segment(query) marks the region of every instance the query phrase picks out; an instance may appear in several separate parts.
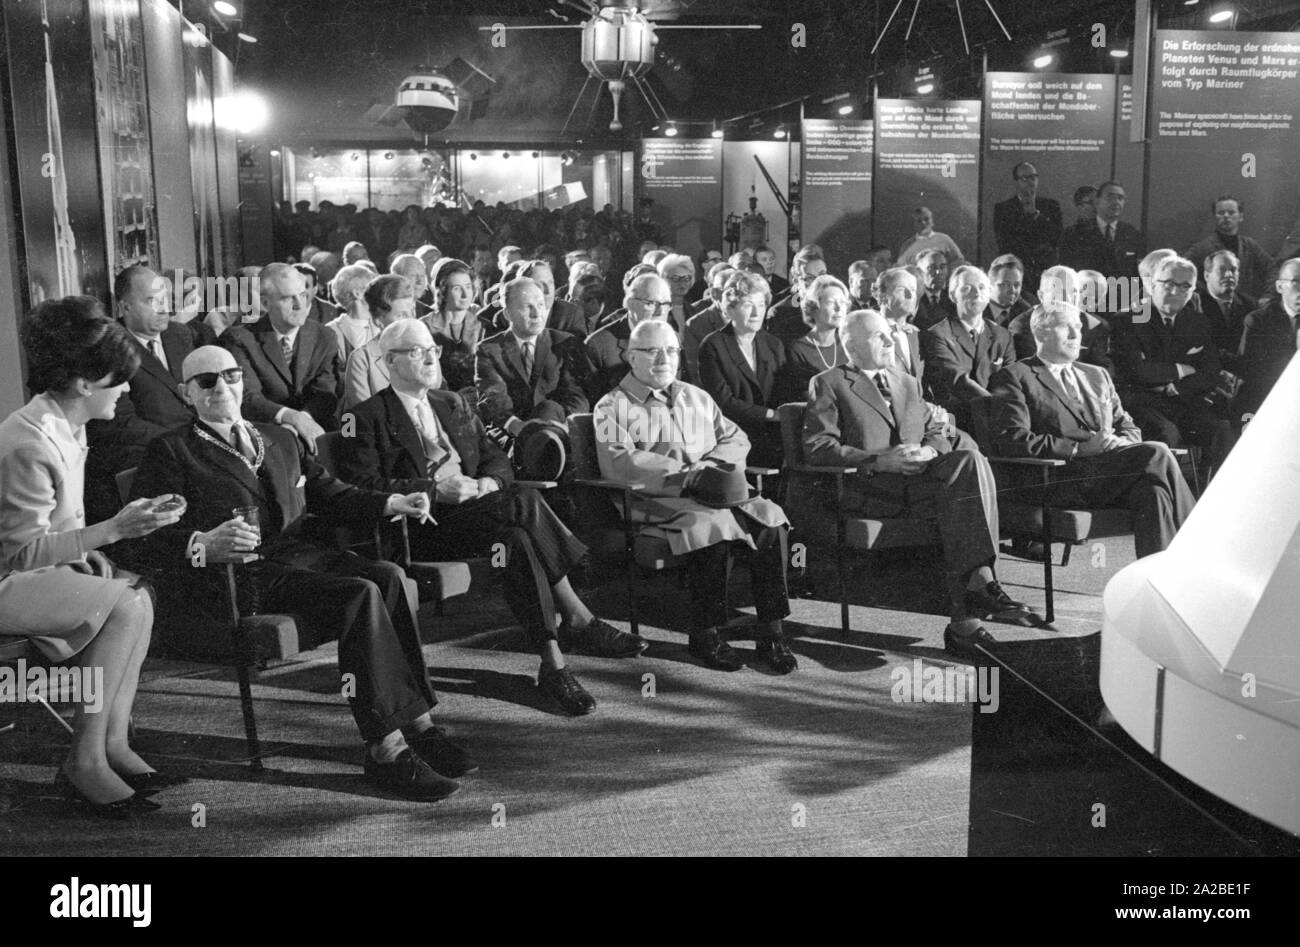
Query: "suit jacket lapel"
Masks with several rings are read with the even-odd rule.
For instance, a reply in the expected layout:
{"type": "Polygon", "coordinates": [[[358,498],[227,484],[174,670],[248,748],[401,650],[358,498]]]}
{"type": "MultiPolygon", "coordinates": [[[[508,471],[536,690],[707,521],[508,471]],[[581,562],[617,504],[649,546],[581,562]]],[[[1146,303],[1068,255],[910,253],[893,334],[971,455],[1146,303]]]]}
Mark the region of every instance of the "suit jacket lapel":
{"type": "MultiPolygon", "coordinates": [[[[168,361],[170,374],[172,378],[173,384],[171,389],[178,399],[182,400],[178,386],[183,382],[182,371],[181,371],[184,359],[190,350],[185,344],[179,333],[163,331],[162,336],[162,346],[168,361]]],[[[187,327],[185,331],[190,331],[187,327]]]]}
{"type": "MultiPolygon", "coordinates": [[[[140,345],[140,361],[141,369],[159,381],[165,389],[171,393],[178,400],[184,403],[179,388],[179,380],[157,358],[146,346],[140,345]]],[[[167,351],[168,346],[164,340],[164,350],[171,365],[179,366],[178,358],[183,360],[183,354],[167,351]]]]}
{"type": "Polygon", "coordinates": [[[267,319],[263,329],[259,333],[262,348],[272,366],[280,373],[287,386],[292,390],[293,384],[291,372],[288,364],[284,358],[276,332],[267,319]]]}
{"type": "Polygon", "coordinates": [[[300,328],[295,340],[294,363],[291,379],[305,379],[309,377],[308,366],[313,353],[315,337],[311,324],[307,323],[300,328]]]}
{"type": "Polygon", "coordinates": [[[419,477],[427,477],[428,462],[422,438],[408,414],[398,395],[390,387],[383,390],[382,395],[386,412],[388,429],[397,441],[406,451],[419,477]]]}
{"type": "Polygon", "coordinates": [[[969,332],[956,316],[949,316],[948,321],[949,330],[959,346],[974,363],[976,354],[975,343],[971,340],[969,332]]]}
{"type": "Polygon", "coordinates": [[[864,372],[859,370],[851,373],[850,389],[871,407],[894,429],[897,425],[897,421],[890,409],[886,404],[875,384],[864,372]]]}
{"type": "Polygon", "coordinates": [[[475,476],[479,462],[479,448],[472,436],[473,426],[470,426],[471,436],[466,436],[463,424],[457,422],[452,402],[439,398],[430,400],[448,442],[455,450],[460,457],[462,469],[461,473],[468,476],[475,476]]]}
{"type": "Polygon", "coordinates": [[[1033,370],[1040,383],[1050,390],[1075,420],[1083,427],[1089,427],[1089,423],[1085,416],[1082,406],[1077,407],[1072,403],[1065,390],[1044,362],[1033,366],[1033,370]]]}
{"type": "MultiPolygon", "coordinates": [[[[525,369],[522,354],[522,348],[512,332],[508,331],[502,345],[503,355],[518,377],[527,381],[531,390],[531,379],[525,369]]],[[[534,362],[536,365],[536,349],[534,355],[534,362]]]]}
{"type": "Polygon", "coordinates": [[[530,386],[535,387],[542,379],[543,367],[551,352],[551,344],[548,332],[544,331],[537,337],[534,346],[534,358],[532,375],[530,379],[530,386]]]}
{"type": "MultiPolygon", "coordinates": [[[[744,377],[753,384],[756,390],[761,391],[761,385],[754,369],[750,367],[749,363],[744,357],[732,326],[729,325],[723,328],[722,337],[732,360],[738,367],[744,377]]],[[[759,358],[759,349],[756,341],[754,348],[756,365],[759,358]]]]}

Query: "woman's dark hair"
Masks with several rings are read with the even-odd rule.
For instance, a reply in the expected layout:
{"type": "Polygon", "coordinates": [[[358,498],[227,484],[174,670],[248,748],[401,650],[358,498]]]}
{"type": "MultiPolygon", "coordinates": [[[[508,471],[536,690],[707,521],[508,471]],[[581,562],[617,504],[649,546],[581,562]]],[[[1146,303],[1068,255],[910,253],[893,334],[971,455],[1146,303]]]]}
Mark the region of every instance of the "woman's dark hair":
{"type": "Polygon", "coordinates": [[[445,302],[445,286],[450,277],[458,273],[466,273],[470,278],[472,287],[477,292],[477,282],[474,271],[467,263],[456,258],[442,257],[433,265],[431,279],[434,297],[434,312],[441,313],[445,302]]]}
{"type": "Polygon", "coordinates": [[[365,300],[372,313],[388,313],[394,300],[413,297],[413,288],[410,280],[402,276],[390,274],[378,277],[369,283],[363,294],[365,300]]]}
{"type": "Polygon", "coordinates": [[[93,383],[109,376],[111,387],[128,381],[140,366],[139,347],[123,327],[109,317],[100,301],[90,296],[69,296],[40,303],[28,316],[23,324],[22,339],[28,358],[29,386],[33,392],[64,391],[79,377],[93,383]]]}

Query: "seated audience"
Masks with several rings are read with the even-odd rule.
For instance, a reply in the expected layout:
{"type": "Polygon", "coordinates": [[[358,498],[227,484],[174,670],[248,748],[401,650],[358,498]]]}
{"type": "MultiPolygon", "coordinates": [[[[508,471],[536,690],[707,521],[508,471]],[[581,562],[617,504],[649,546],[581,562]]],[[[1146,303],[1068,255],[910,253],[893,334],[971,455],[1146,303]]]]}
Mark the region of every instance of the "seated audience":
{"type": "MultiPolygon", "coordinates": [[[[1133,512],[1136,552],[1139,558],[1165,549],[1191,510],[1194,502],[1175,458],[1163,443],[1143,441],[1139,428],[1124,409],[1108,372],[1080,361],[1083,336],[1082,312],[1069,302],[1053,299],[1034,311],[1032,327],[1037,353],[998,372],[989,382],[996,399],[992,435],[999,456],[1069,460],[1065,469],[1053,472],[1047,502],[1060,507],[1124,506],[1133,512]]],[[[1040,504],[1042,488],[1037,472],[1008,469],[1005,476],[1022,484],[1026,501],[1040,504]]]]}
{"type": "Polygon", "coordinates": [[[696,278],[694,263],[689,256],[673,253],[664,256],[657,264],[657,272],[669,285],[672,295],[672,301],[667,320],[670,325],[680,338],[690,314],[686,297],[696,278]]]}
{"type": "Polygon", "coordinates": [[[915,265],[920,270],[919,283],[921,293],[913,322],[917,329],[922,331],[942,322],[955,315],[956,309],[948,292],[949,265],[945,254],[938,250],[928,250],[918,255],[915,265]]]}
{"type": "Polygon", "coordinates": [[[1234,442],[1227,418],[1227,404],[1215,394],[1220,382],[1221,363],[1208,318],[1188,305],[1197,280],[1196,265],[1175,255],[1156,263],[1152,274],[1150,312],[1116,322],[1113,349],[1119,393],[1147,439],[1160,441],[1172,447],[1182,447],[1185,441],[1203,448],[1202,464],[1217,468],[1234,442]]]}
{"type": "Polygon", "coordinates": [[[842,331],[851,304],[848,288],[836,277],[825,274],[814,280],[804,298],[802,306],[805,324],[810,328],[806,335],[789,343],[777,403],[807,401],[810,382],[814,376],[837,366],[847,364],[848,356],[843,344],[842,331]]]}
{"type": "Polygon", "coordinates": [[[786,350],[780,340],[761,329],[771,298],[770,288],[760,276],[736,272],[726,281],[723,293],[723,312],[729,323],[704,339],[700,349],[700,387],[712,398],[724,415],[744,431],[750,442],[750,460],[756,466],[781,467],[782,453],[778,408],[783,393],[779,385],[785,378],[786,350]]]}
{"type": "Polygon", "coordinates": [[[1146,253],[1146,238],[1133,226],[1119,219],[1126,205],[1126,192],[1118,182],[1108,181],[1098,186],[1095,207],[1096,215],[1093,219],[1083,218],[1063,233],[1060,248],[1060,263],[1075,269],[1095,269],[1110,278],[1130,278],[1137,275],[1137,265],[1146,253]]]}
{"type": "Polygon", "coordinates": [[[585,319],[579,307],[569,301],[557,298],[555,281],[551,269],[540,261],[527,261],[517,272],[518,276],[530,279],[541,289],[546,307],[545,317],[547,329],[568,333],[580,341],[585,339],[586,331],[585,319]]]}
{"type": "Polygon", "coordinates": [[[1243,382],[1238,404],[1239,411],[1244,414],[1256,412],[1288,365],[1297,348],[1297,332],[1300,316],[1300,257],[1292,257],[1281,264],[1275,284],[1277,299],[1247,315],[1243,327],[1239,361],[1243,382]]]}
{"type": "MultiPolygon", "coordinates": [[[[181,511],[158,511],[159,495],[128,504],[109,519],[86,526],[82,493],[86,452],[85,425],[91,419],[109,422],[140,362],[140,347],[127,330],[110,320],[99,301],[83,295],[43,301],[28,316],[21,329],[30,389],[38,394],[0,423],[0,643],[24,638],[50,664],[67,663],[96,674],[97,688],[86,688],[76,709],[70,746],[56,774],[53,788],[83,813],[120,821],[161,807],[145,796],[186,781],[154,771],[130,746],[130,726],[141,666],[149,648],[154,615],[151,596],[117,568],[99,549],[176,523],[181,511]]],[[[147,292],[156,277],[141,267],[125,279],[139,279],[147,292]]]]}
{"type": "Polygon", "coordinates": [[[247,423],[240,414],[243,372],[229,351],[209,346],[193,352],[184,362],[185,392],[197,412],[197,421],[153,440],[133,484],[135,497],[179,493],[189,504],[178,524],[158,530],[140,552],[163,586],[193,602],[219,600],[222,571],[193,567],[196,560],[212,562],[257,551],[258,559],[242,566],[245,588],[255,587],[258,608],[295,615],[309,647],[338,639],[340,673],[352,686],[344,689],[366,747],[365,774],[381,786],[411,799],[435,801],[457,790],[454,778],[478,768],[468,754],[443,736],[429,715],[436,702],[422,654],[416,619],[406,594],[403,571],[391,563],[371,561],[316,540],[321,522],[370,527],[378,518],[399,515],[427,517],[431,509],[425,492],[394,493],[363,490],[339,482],[302,450],[291,434],[277,425],[247,423]],[[257,525],[231,511],[243,507],[257,508],[257,525]]]}
{"type": "Polygon", "coordinates": [[[564,527],[537,490],[515,487],[508,458],[487,435],[482,423],[459,394],[440,389],[439,364],[428,328],[417,322],[391,326],[380,339],[393,384],[355,408],[356,436],[344,440],[339,465],[341,478],[364,488],[392,492],[424,491],[433,499],[433,520],[410,528],[412,555],[421,559],[489,556],[497,543],[505,545],[504,594],[514,616],[541,657],[537,686],[569,714],[580,715],[594,711],[595,702],[565,665],[561,648],[583,650],[604,657],[636,657],[648,646],[644,639],[618,630],[593,615],[573,589],[567,576],[585,556],[586,548],[564,527]],[[555,621],[557,607],[563,618],[558,630],[555,621]]]}
{"type": "Polygon", "coordinates": [[[1031,307],[1021,296],[1024,276],[1024,266],[1018,258],[1011,254],[1004,254],[994,259],[987,271],[991,286],[991,298],[983,316],[990,322],[1005,328],[1020,315],[1028,313],[1031,307]]]}
{"type": "Polygon", "coordinates": [[[916,517],[935,521],[941,537],[952,618],[944,633],[945,648],[953,654],[979,658],[979,649],[996,643],[979,622],[988,616],[1014,624],[1035,624],[1039,619],[1023,604],[1012,600],[997,582],[994,572],[999,534],[997,488],[987,461],[976,449],[954,449],[944,426],[930,410],[915,379],[896,370],[889,324],[879,313],[858,310],[846,318],[846,345],[851,362],[814,377],[802,436],[809,464],[856,467],[846,499],[850,513],[872,517],[916,517]]]}
{"type": "Polygon", "coordinates": [[[1098,299],[1105,300],[1107,288],[1106,279],[1096,271],[1084,271],[1092,275],[1087,279],[1069,267],[1055,266],[1043,271],[1038,289],[1039,304],[1015,317],[1009,326],[1018,360],[1030,357],[1037,352],[1038,344],[1032,329],[1032,321],[1037,313],[1058,303],[1066,303],[1079,309],[1083,336],[1081,346],[1080,361],[1100,367],[1113,375],[1114,366],[1110,356],[1111,340],[1110,323],[1086,310],[1098,299]]]}
{"type": "Polygon", "coordinates": [[[827,266],[821,249],[815,245],[806,245],[796,253],[790,265],[790,291],[786,298],[777,302],[768,312],[765,327],[767,331],[787,345],[806,334],[807,326],[804,320],[802,305],[806,293],[816,279],[827,272],[827,266]]]}
{"type": "Polygon", "coordinates": [[[1204,282],[1206,292],[1202,300],[1202,310],[1210,323],[1212,335],[1218,348],[1223,367],[1230,371],[1236,371],[1242,333],[1246,316],[1260,307],[1257,299],[1237,290],[1240,269],[1237,257],[1231,250],[1216,250],[1204,258],[1204,282]]]}
{"type": "Polygon", "coordinates": [[[629,336],[637,324],[649,320],[666,320],[671,303],[671,291],[667,283],[653,271],[636,277],[628,287],[624,303],[624,316],[593,333],[586,341],[585,350],[588,363],[587,384],[589,403],[594,403],[617,386],[630,369],[627,353],[629,336]]]}
{"type": "MultiPolygon", "coordinates": [[[[441,377],[449,390],[465,393],[474,388],[475,361],[479,344],[485,336],[484,324],[474,315],[475,278],[468,264],[452,257],[442,257],[435,263],[431,280],[433,295],[433,310],[421,320],[429,330],[440,350],[441,377]]],[[[467,395],[476,403],[476,395],[467,395]]]]}
{"type": "Polygon", "coordinates": [[[925,383],[934,402],[951,413],[959,429],[969,430],[972,422],[970,400],[990,394],[987,387],[990,376],[1017,359],[1011,334],[1008,330],[987,321],[983,316],[990,295],[988,277],[976,267],[965,263],[955,270],[949,282],[949,294],[956,307],[956,313],[922,333],[925,383]]]}
{"type": "Polygon", "coordinates": [[[364,290],[375,277],[374,273],[363,266],[352,264],[342,268],[331,283],[331,294],[344,311],[325,326],[334,333],[337,342],[339,363],[345,365],[353,352],[378,336],[378,332],[365,301],[364,290]]]}
{"type": "MultiPolygon", "coordinates": [[[[374,339],[352,353],[344,372],[344,392],[341,403],[341,410],[345,415],[353,407],[389,385],[388,366],[378,345],[378,339],[374,339]]],[[[415,318],[415,298],[410,280],[400,276],[391,274],[375,278],[366,288],[365,293],[367,307],[380,331],[395,322],[415,318]]]]}
{"type": "Polygon", "coordinates": [[[918,280],[909,268],[893,267],[883,271],[878,280],[873,294],[880,300],[882,313],[888,321],[894,349],[895,366],[921,383],[924,378],[923,346],[920,332],[912,320],[916,314],[919,302],[918,280]]]}
{"type": "Polygon", "coordinates": [[[308,303],[304,279],[290,264],[272,263],[263,269],[260,276],[262,317],[257,323],[233,327],[220,337],[220,344],[232,352],[244,374],[245,410],[251,420],[288,426],[301,438],[309,451],[315,451],[315,439],[326,430],[335,430],[341,369],[336,336],[322,325],[307,321],[308,303]]]}
{"type": "Polygon", "coordinates": [[[546,326],[546,300],[541,287],[529,277],[518,277],[504,286],[505,312],[510,328],[481,342],[476,353],[475,374],[479,412],[485,421],[498,425],[511,435],[517,435],[526,420],[535,419],[565,425],[570,414],[588,411],[589,404],[582,386],[584,371],[581,341],[568,334],[546,326]]]}
{"type": "Polygon", "coordinates": [[[707,275],[708,287],[702,301],[708,303],[688,319],[684,332],[680,333],[682,352],[682,361],[679,374],[682,379],[693,384],[699,383],[699,350],[704,338],[726,325],[727,320],[721,309],[722,290],[728,279],[737,269],[724,261],[712,265],[707,275]]]}
{"type": "Polygon", "coordinates": [[[744,432],[725,417],[705,391],[676,379],[680,350],[677,336],[665,321],[646,320],[631,332],[629,351],[632,371],[596,405],[593,417],[597,457],[604,478],[641,485],[632,504],[632,517],[648,532],[662,537],[674,555],[682,557],[691,603],[690,653],[712,668],[733,672],[744,666],[740,656],[720,636],[730,618],[725,596],[733,545],[742,543],[753,551],[750,568],[758,625],[757,657],[778,674],[790,673],[798,664],[784,637],[782,621],[789,613],[786,578],[788,555],[788,519],[775,503],[749,494],[742,477],[750,446],[744,432]]]}

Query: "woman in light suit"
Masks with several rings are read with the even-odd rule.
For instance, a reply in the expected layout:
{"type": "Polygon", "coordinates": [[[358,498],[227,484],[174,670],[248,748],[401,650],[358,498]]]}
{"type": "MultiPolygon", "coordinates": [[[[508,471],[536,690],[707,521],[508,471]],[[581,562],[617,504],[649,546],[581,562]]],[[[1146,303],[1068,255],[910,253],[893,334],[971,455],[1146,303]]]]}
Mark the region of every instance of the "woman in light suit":
{"type": "Polygon", "coordinates": [[[51,663],[74,660],[93,677],[102,673],[100,693],[83,702],[76,715],[71,749],[55,780],[69,801],[98,816],[120,820],[159,807],[145,796],[182,780],[157,773],[128,746],[128,727],[140,669],[148,648],[153,618],[151,598],[115,575],[114,565],[97,549],[125,539],[140,537],[178,520],[182,511],[153,512],[164,498],[134,501],[109,520],[87,527],[82,512],[87,420],[112,420],[118,400],[139,365],[138,345],[93,297],[78,296],[44,302],[29,315],[22,332],[28,359],[30,389],[41,393],[0,423],[0,636],[26,637],[51,663]]]}
{"type": "MultiPolygon", "coordinates": [[[[388,367],[376,338],[354,351],[348,360],[344,378],[344,392],[340,404],[340,413],[344,413],[390,384],[388,367]]],[[[375,278],[365,289],[364,297],[376,324],[381,330],[396,321],[415,318],[416,299],[411,281],[403,276],[389,274],[375,278]]]]}

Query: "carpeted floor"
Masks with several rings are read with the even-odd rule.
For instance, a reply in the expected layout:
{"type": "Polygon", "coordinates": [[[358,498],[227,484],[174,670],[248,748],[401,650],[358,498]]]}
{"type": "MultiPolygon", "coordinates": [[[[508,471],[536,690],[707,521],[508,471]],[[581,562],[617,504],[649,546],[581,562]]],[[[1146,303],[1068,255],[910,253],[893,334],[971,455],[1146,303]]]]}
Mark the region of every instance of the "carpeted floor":
{"type": "MultiPolygon", "coordinates": [[[[896,702],[893,682],[919,659],[927,666],[954,666],[942,651],[943,609],[934,561],[884,557],[858,562],[851,585],[852,632],[841,635],[830,561],[811,550],[816,597],[793,602],[799,672],[778,678],[751,667],[732,675],[708,671],[685,653],[685,623],[685,592],[669,577],[642,586],[643,633],[655,643],[644,657],[626,662],[577,657],[570,663],[600,704],[595,716],[571,720],[544,706],[533,685],[537,663],[489,590],[454,601],[443,618],[425,614],[429,665],[442,700],[436,716],[479,759],[482,768],[450,799],[428,806],[389,798],[362,777],[360,743],[338,687],[332,646],[261,673],[254,688],[267,772],[257,779],[248,771],[233,672],[208,665],[155,658],[148,662],[137,708],[142,753],[161,768],[188,773],[194,781],[158,797],[164,810],[125,826],[70,816],[48,782],[66,744],[58,727],[37,709],[27,708],[16,728],[0,735],[0,852],[31,855],[704,854],[805,855],[1125,854],[1295,852],[1295,839],[1254,822],[1169,775],[1119,734],[1091,731],[1100,705],[1095,685],[1101,590],[1108,576],[1132,558],[1131,540],[1080,552],[1058,575],[1056,630],[989,627],[1006,645],[997,713],[977,714],[969,703],[896,702]],[[1092,803],[1108,803],[1111,829],[1091,829],[1092,803]],[[1079,722],[1035,692],[1035,686],[1054,696],[1079,722]]],[[[1005,558],[999,574],[1013,595],[1041,605],[1041,566],[1005,558]]],[[[589,599],[598,612],[618,622],[627,618],[620,582],[607,582],[589,599]]]]}

